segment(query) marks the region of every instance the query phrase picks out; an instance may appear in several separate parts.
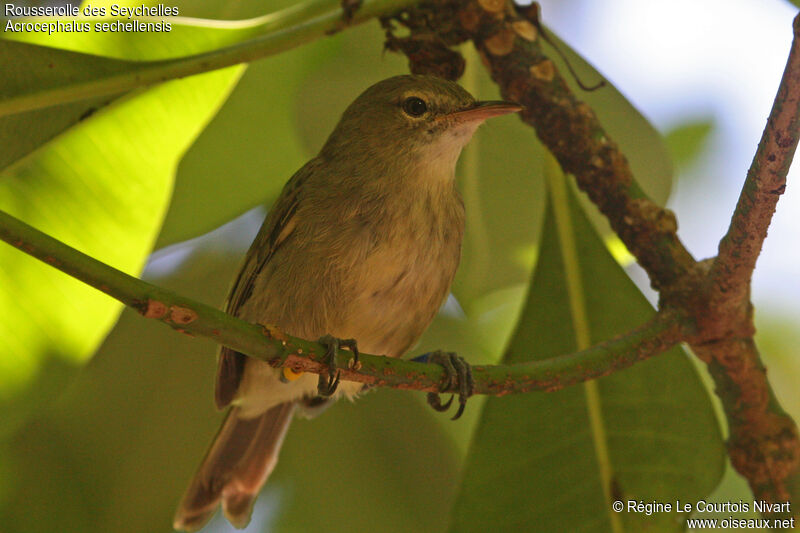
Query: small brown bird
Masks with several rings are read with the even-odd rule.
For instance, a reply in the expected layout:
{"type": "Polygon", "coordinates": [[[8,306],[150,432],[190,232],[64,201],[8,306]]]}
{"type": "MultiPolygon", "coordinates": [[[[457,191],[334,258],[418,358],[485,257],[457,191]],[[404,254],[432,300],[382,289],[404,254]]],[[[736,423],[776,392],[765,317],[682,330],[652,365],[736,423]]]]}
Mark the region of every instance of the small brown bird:
{"type": "MultiPolygon", "coordinates": [[[[448,293],[459,262],[464,224],[464,205],[454,183],[457,158],[479,125],[488,118],[521,110],[520,106],[506,102],[479,102],[457,84],[433,77],[404,75],[390,78],[371,86],[349,106],[317,157],[313,158],[288,181],[250,248],[227,301],[227,312],[251,322],[275,324],[292,335],[308,339],[320,338],[332,351],[342,342],[357,353],[354,342],[338,339],[355,339],[365,352],[400,358],[417,340],[435,316],[448,293]]],[[[334,376],[294,375],[224,347],[220,351],[215,399],[219,408],[231,406],[218,433],[181,502],[173,524],[177,530],[198,531],[212,517],[220,500],[227,519],[241,529],[249,522],[254,500],[276,464],[278,453],[295,410],[312,415],[338,396],[355,397],[364,385],[353,382],[338,383],[334,376]]],[[[467,395],[461,387],[462,407],[467,395]]]]}

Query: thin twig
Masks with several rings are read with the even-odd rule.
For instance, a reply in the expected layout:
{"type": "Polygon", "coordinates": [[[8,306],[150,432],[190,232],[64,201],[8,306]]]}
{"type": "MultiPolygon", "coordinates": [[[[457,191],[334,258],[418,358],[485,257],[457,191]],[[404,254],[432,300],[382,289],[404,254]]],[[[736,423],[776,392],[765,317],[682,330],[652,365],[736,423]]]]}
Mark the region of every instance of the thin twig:
{"type": "Polygon", "coordinates": [[[749,301],[749,289],[751,277],[779,199],[786,187],[786,178],[800,138],[800,14],[793,22],[794,36],[789,56],[767,123],[748,173],[727,233],[720,242],[718,255],[712,266],[711,275],[715,305],[723,305],[732,300],[739,304],[749,301]]]}

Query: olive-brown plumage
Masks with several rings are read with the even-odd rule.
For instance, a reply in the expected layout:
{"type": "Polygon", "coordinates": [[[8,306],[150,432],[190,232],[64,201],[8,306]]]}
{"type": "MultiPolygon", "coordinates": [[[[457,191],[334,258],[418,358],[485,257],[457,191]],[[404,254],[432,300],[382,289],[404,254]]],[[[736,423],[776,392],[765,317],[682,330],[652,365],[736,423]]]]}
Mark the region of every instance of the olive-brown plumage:
{"type": "MultiPolygon", "coordinates": [[[[252,322],[276,324],[291,335],[313,340],[327,334],[340,338],[355,338],[362,351],[400,358],[428,327],[449,291],[459,261],[464,222],[464,205],[455,187],[455,168],[459,153],[485,118],[519,110],[518,106],[502,102],[477,102],[468,92],[452,82],[425,76],[397,76],[372,85],[347,108],[336,128],[319,153],[289,180],[250,248],[228,298],[227,312],[252,322]]],[[[317,376],[306,374],[291,382],[281,378],[281,372],[260,361],[222,347],[220,354],[215,400],[220,408],[231,405],[228,415],[178,508],[174,528],[195,531],[208,522],[220,500],[227,518],[238,528],[247,525],[255,497],[276,463],[278,451],[296,407],[311,413],[328,401],[318,398],[317,376]]],[[[356,395],[363,385],[344,381],[332,397],[356,395]]]]}

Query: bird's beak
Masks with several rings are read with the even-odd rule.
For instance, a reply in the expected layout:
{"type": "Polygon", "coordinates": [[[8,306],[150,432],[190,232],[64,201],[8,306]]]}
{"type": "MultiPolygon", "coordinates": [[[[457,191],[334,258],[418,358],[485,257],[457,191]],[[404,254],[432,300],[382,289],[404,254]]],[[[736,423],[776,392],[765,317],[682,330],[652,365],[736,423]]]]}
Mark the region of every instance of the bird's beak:
{"type": "Polygon", "coordinates": [[[478,101],[470,108],[449,114],[448,118],[454,119],[458,121],[482,121],[492,117],[498,116],[521,111],[524,107],[515,103],[504,101],[478,101]]]}

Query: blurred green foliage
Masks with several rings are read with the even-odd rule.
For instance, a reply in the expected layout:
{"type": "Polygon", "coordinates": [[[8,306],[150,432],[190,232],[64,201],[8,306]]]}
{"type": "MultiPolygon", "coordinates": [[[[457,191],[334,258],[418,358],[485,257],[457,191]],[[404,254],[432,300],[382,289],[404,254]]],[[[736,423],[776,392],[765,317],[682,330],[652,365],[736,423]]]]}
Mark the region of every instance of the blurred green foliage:
{"type": "Polygon", "coordinates": [[[665,140],[670,151],[673,161],[679,166],[688,166],[695,162],[703,152],[707,146],[709,138],[714,128],[714,122],[710,119],[699,119],[686,123],[682,123],[665,133],[665,140]]]}

